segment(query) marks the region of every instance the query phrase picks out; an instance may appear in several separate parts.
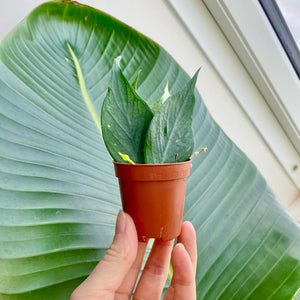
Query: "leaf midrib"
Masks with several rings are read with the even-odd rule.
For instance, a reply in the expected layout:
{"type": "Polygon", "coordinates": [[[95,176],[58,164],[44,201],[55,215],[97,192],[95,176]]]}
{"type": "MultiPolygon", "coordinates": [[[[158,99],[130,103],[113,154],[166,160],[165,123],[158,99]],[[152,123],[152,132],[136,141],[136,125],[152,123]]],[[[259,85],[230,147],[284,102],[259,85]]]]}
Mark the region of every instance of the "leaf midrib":
{"type": "Polygon", "coordinates": [[[78,79],[79,85],[83,98],[92,117],[101,135],[102,135],[102,129],[101,125],[100,120],[96,112],[92,102],[89,97],[86,87],[85,82],[81,68],[81,67],[77,58],[69,42],[67,40],[67,45],[70,53],[72,57],[75,67],[78,79]]]}

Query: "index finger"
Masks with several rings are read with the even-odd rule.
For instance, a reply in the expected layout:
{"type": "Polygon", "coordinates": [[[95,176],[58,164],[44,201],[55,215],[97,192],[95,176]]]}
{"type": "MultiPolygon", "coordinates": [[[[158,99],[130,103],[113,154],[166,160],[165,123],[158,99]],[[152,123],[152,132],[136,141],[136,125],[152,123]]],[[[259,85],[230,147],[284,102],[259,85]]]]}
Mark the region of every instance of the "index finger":
{"type": "Polygon", "coordinates": [[[136,289],[133,299],[160,299],[161,294],[166,280],[168,275],[168,272],[173,244],[174,240],[164,241],[156,239],[154,243],[147,261],[142,274],[139,282],[136,289]]]}
{"type": "Polygon", "coordinates": [[[138,242],[138,249],[136,259],[135,261],[128,272],[121,285],[115,293],[119,296],[123,296],[122,300],[125,296],[129,300],[131,296],[138,276],[142,265],[145,252],[147,247],[148,241],[145,242],[138,242]]]}
{"type": "Polygon", "coordinates": [[[181,228],[181,232],[178,238],[177,237],[177,242],[183,244],[190,257],[193,266],[194,272],[196,272],[197,260],[197,250],[196,237],[196,233],[194,228],[191,222],[187,221],[183,223],[181,228]]]}

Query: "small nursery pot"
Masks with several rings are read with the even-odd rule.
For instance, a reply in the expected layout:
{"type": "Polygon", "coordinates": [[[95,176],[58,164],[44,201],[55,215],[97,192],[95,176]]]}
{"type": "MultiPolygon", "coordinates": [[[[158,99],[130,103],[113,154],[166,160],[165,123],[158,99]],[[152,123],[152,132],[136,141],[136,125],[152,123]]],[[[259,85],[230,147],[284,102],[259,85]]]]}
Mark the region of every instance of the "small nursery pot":
{"type": "Polygon", "coordinates": [[[116,178],[118,177],[123,208],[133,219],[136,226],[139,240],[144,241],[148,238],[159,238],[163,240],[170,240],[177,237],[180,233],[183,214],[186,185],[187,177],[189,176],[191,167],[191,160],[185,162],[164,164],[130,164],[114,162],[116,178]]]}

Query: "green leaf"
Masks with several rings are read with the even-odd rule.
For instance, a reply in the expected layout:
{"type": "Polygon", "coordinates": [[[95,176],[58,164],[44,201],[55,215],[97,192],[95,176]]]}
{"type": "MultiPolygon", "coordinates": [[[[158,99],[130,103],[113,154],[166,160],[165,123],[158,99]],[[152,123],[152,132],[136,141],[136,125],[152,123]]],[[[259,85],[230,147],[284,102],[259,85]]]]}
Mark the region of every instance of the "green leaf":
{"type": "Polygon", "coordinates": [[[151,110],[147,103],[139,97],[132,86],[127,80],[120,69],[119,62],[121,58],[120,57],[115,60],[112,73],[112,79],[106,96],[104,100],[101,112],[101,122],[103,130],[103,139],[108,150],[115,162],[123,162],[123,160],[118,153],[126,153],[131,159],[137,163],[144,163],[144,157],[143,150],[146,133],[153,115],[151,110]]]}
{"type": "Polygon", "coordinates": [[[300,298],[300,286],[293,299],[294,300],[299,300],[300,298]]]}
{"type": "MultiPolygon", "coordinates": [[[[167,81],[171,95],[185,86],[190,79],[167,52],[149,39],[110,16],[86,6],[80,6],[70,1],[53,1],[37,8],[5,38],[0,48],[0,300],[39,300],[68,299],[71,292],[84,279],[103,256],[113,237],[116,217],[121,205],[117,181],[114,175],[113,165],[93,117],[84,100],[78,80],[78,75],[66,42],[71,45],[80,65],[87,92],[96,112],[99,112],[111,77],[113,58],[122,55],[122,67],[127,78],[132,83],[139,69],[143,70],[139,79],[138,93],[150,105],[159,98],[167,81]]],[[[198,245],[197,298],[208,300],[291,299],[299,288],[300,268],[300,227],[285,211],[253,164],[229,139],[211,118],[196,89],[193,125],[196,151],[206,145],[209,151],[193,160],[193,165],[187,186],[184,219],[192,222],[196,229],[198,245]]]]}
{"type": "Polygon", "coordinates": [[[150,126],[147,132],[144,151],[145,158],[145,162],[150,164],[181,162],[187,161],[193,153],[194,145],[194,138],[192,128],[192,120],[195,101],[194,90],[198,74],[198,70],[193,78],[188,82],[184,88],[169,98],[156,112],[150,124],[150,126]]]}
{"type": "Polygon", "coordinates": [[[154,115],[156,112],[165,101],[171,96],[168,89],[168,83],[167,83],[165,88],[164,91],[163,95],[159,98],[153,103],[152,104],[150,107],[154,115]]]}
{"type": "Polygon", "coordinates": [[[136,91],[137,89],[137,85],[138,81],[141,71],[142,70],[139,70],[132,84],[133,89],[136,91]]]}
{"type": "Polygon", "coordinates": [[[100,134],[102,134],[102,130],[99,117],[96,112],[94,107],[93,104],[90,99],[87,91],[85,82],[80,65],[78,61],[77,57],[68,41],[67,42],[68,49],[72,57],[75,67],[78,79],[79,84],[82,94],[84,100],[93,119],[97,126],[99,130],[100,134]]]}

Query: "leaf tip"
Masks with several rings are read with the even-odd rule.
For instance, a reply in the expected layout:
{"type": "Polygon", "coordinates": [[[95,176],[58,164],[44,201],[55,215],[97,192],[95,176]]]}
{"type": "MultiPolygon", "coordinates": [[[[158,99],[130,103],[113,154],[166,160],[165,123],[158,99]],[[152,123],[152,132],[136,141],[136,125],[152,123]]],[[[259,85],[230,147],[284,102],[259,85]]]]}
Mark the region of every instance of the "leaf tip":
{"type": "Polygon", "coordinates": [[[122,56],[119,56],[115,58],[114,61],[114,65],[118,68],[120,68],[120,62],[122,58],[122,56]]]}
{"type": "Polygon", "coordinates": [[[124,154],[123,154],[120,152],[118,152],[118,153],[125,162],[128,162],[132,164],[134,164],[136,163],[132,161],[128,155],[124,154]]]}

